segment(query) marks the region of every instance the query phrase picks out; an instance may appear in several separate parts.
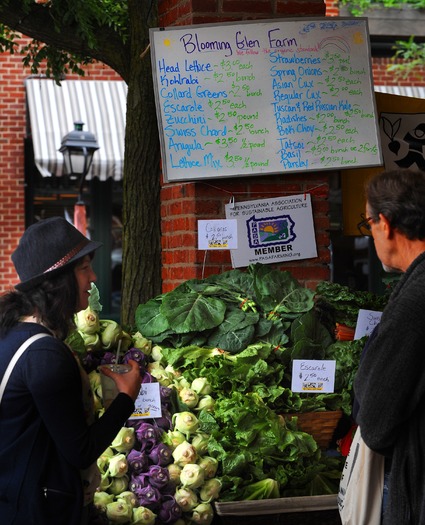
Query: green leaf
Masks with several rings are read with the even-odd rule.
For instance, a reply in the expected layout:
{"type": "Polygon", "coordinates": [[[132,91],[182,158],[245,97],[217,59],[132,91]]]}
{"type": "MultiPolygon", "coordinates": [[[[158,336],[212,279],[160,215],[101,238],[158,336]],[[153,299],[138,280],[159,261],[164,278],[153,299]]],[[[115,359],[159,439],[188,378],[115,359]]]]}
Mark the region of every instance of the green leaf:
{"type": "Polygon", "coordinates": [[[135,314],[135,321],[138,331],[145,337],[150,338],[158,335],[170,329],[170,326],[167,319],[162,313],[161,308],[162,300],[162,296],[152,299],[145,303],[137,306],[135,314]]]}
{"type": "Polygon", "coordinates": [[[212,331],[207,341],[207,345],[217,347],[234,353],[242,350],[248,346],[253,340],[255,329],[255,325],[259,319],[259,314],[251,311],[244,312],[238,308],[231,307],[227,309],[223,322],[212,331]]]}
{"type": "Polygon", "coordinates": [[[213,297],[206,297],[195,292],[180,293],[177,289],[165,295],[160,310],[168,322],[170,327],[177,333],[185,333],[193,331],[202,331],[206,329],[213,328],[219,325],[223,321],[226,309],[225,303],[220,299],[213,297]]]}

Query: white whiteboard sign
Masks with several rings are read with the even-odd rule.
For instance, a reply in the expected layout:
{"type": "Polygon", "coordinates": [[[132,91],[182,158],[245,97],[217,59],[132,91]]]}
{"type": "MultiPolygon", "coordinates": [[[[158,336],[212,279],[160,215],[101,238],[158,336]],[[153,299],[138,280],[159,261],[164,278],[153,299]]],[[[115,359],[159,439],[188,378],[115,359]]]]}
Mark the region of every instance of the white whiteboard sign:
{"type": "Polygon", "coordinates": [[[290,19],[150,29],[155,92],[164,176],[167,181],[202,180],[215,178],[313,170],[322,170],[382,165],[371,70],[368,27],[366,18],[290,19]]]}

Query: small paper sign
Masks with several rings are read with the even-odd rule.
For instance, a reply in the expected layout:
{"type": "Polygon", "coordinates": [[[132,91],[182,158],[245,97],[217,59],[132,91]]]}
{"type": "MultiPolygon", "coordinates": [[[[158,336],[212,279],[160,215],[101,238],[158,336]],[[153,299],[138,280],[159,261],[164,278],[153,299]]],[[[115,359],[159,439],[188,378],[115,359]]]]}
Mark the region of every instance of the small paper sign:
{"type": "Polygon", "coordinates": [[[334,393],[335,372],[336,360],[293,360],[292,380],[292,384],[291,388],[293,392],[316,393],[334,393]]]}
{"type": "Polygon", "coordinates": [[[370,336],[372,332],[376,325],[378,325],[381,319],[382,312],[369,310],[360,309],[358,315],[355,332],[354,339],[359,339],[365,336],[370,336]]]}
{"type": "Polygon", "coordinates": [[[160,390],[160,383],[142,383],[138,397],[135,402],[135,411],[129,419],[154,418],[158,418],[162,417],[160,390]]]}
{"type": "Polygon", "coordinates": [[[198,220],[198,248],[201,250],[228,249],[237,249],[237,223],[236,219],[220,219],[216,220],[198,220]]]}

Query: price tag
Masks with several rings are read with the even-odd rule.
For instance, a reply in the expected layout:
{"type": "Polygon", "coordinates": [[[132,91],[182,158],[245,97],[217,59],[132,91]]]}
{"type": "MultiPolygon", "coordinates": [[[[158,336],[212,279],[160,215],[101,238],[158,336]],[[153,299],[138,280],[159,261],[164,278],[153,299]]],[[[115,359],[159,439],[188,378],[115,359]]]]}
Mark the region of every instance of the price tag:
{"type": "Polygon", "coordinates": [[[359,339],[365,336],[370,336],[372,332],[376,325],[378,325],[381,319],[382,312],[369,310],[359,309],[355,332],[354,339],[359,339]]]}
{"type": "Polygon", "coordinates": [[[334,393],[335,372],[336,360],[293,360],[292,380],[292,384],[291,388],[293,392],[316,393],[334,393]]]}
{"type": "Polygon", "coordinates": [[[143,383],[138,396],[135,402],[135,411],[129,419],[156,418],[162,417],[160,390],[160,383],[143,383]]]}
{"type": "Polygon", "coordinates": [[[234,219],[220,219],[216,220],[198,220],[198,248],[201,250],[228,249],[237,249],[237,221],[234,219]]]}

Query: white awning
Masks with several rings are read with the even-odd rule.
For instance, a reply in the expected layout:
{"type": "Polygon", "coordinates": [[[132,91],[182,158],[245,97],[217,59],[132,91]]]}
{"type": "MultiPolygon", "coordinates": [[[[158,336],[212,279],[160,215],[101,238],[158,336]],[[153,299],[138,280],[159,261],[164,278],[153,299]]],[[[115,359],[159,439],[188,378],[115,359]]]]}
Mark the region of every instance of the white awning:
{"type": "Polygon", "coordinates": [[[64,80],[59,87],[52,79],[36,79],[30,78],[25,81],[31,133],[33,143],[35,164],[43,176],[63,176],[63,154],[59,152],[62,139],[65,135],[74,129],[74,122],[79,121],[84,123],[83,131],[89,131],[95,135],[99,148],[94,154],[92,165],[86,179],[97,177],[101,180],[111,178],[121,181],[123,168],[127,86],[123,81],[64,80]]]}
{"type": "Polygon", "coordinates": [[[425,86],[381,86],[377,85],[379,86],[374,86],[374,90],[380,92],[402,96],[417,98],[421,99],[425,99],[425,86]]]}

